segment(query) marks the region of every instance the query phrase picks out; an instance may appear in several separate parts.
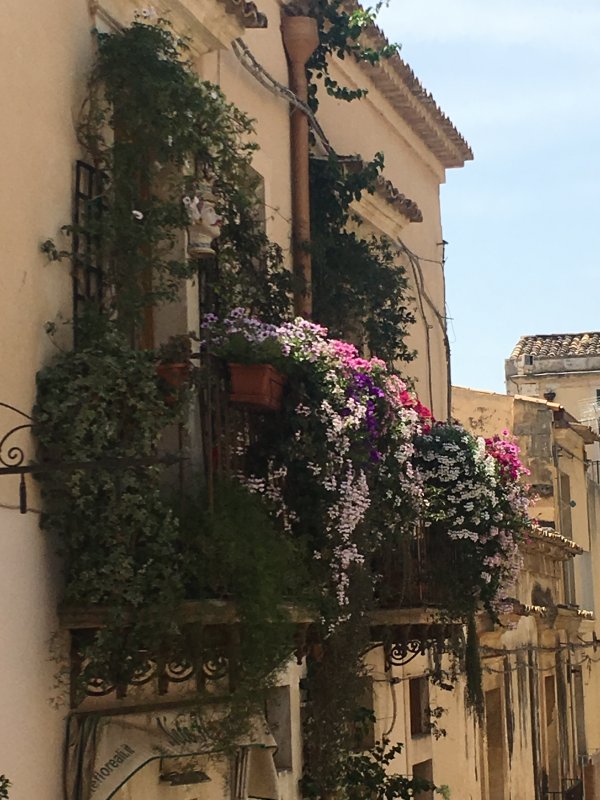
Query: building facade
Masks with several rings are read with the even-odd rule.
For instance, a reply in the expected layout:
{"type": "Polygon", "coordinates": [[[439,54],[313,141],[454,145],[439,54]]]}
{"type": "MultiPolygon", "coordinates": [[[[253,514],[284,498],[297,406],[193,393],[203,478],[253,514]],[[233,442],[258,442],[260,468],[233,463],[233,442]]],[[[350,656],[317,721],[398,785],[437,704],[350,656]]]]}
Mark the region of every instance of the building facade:
{"type": "MultiPolygon", "coordinates": [[[[600,389],[598,385],[598,371],[600,367],[598,343],[600,336],[596,331],[587,333],[535,335],[521,337],[505,364],[506,386],[508,394],[522,394],[535,397],[548,396],[565,407],[576,419],[598,432],[600,389]]],[[[588,457],[596,463],[600,457],[600,451],[596,443],[588,446],[588,457]]]]}
{"type": "Polygon", "coordinates": [[[489,797],[594,797],[597,783],[598,731],[596,716],[595,606],[598,588],[597,486],[587,471],[586,450],[598,437],[556,401],[520,395],[503,395],[457,387],[453,389],[454,415],[478,436],[489,436],[499,429],[510,430],[518,443],[536,499],[532,512],[539,525],[523,545],[523,567],[516,584],[514,610],[502,620],[505,626],[479,632],[485,671],[487,760],[489,797]]]}
{"type": "MultiPolygon", "coordinates": [[[[7,44],[0,58],[5,79],[1,85],[3,177],[0,205],[3,249],[1,274],[2,386],[0,425],[12,438],[3,440],[0,457],[8,472],[0,480],[0,534],[4,548],[0,571],[2,657],[0,700],[0,771],[9,777],[11,800],[105,797],[136,800],[218,798],[226,796],[298,798],[302,769],[301,710],[305,664],[291,662],[272,691],[267,715],[271,730],[252,741],[271,756],[276,744],[275,773],[259,761],[237,765],[232,788],[229,759],[196,763],[186,784],[186,768],[163,763],[149,745],[148,708],[166,737],[184,735],[171,709],[184,707],[191,687],[174,672],[164,685],[148,682],[129,692],[97,690],[79,703],[72,698],[74,659],[70,638],[98,624],[97,620],[62,609],[63,574],[57,541],[39,526],[43,503],[38,484],[26,468],[36,457],[28,416],[35,401],[35,374],[50,362],[57,348],[72,347],[73,299],[73,277],[66,265],[48,264],[39,246],[73,219],[77,166],[85,157],[76,131],[95,54],[97,33],[115,33],[131,24],[136,12],[168,13],[175,30],[189,38],[189,57],[199,77],[220,87],[228,101],[256,120],[257,149],[251,162],[263,185],[266,233],[282,250],[291,269],[293,202],[291,168],[289,70],[281,34],[282,2],[267,0],[257,5],[237,0],[177,0],[141,10],[133,0],[84,0],[37,4],[35,11],[16,0],[8,0],[0,13],[7,44]],[[100,717],[110,722],[92,760],[84,739],[100,717]],[[121,766],[134,763],[136,767],[121,785],[121,766]],[[44,332],[49,321],[58,330],[53,341],[44,332]],[[83,788],[74,764],[88,776],[83,788]],[[124,744],[123,736],[133,736],[138,745],[124,744]]],[[[444,285],[439,188],[448,169],[462,166],[472,156],[467,144],[398,54],[381,64],[336,60],[331,77],[345,85],[368,88],[368,96],[350,104],[324,94],[317,117],[328,144],[339,154],[369,159],[380,149],[388,156],[378,190],[353,202],[352,209],[368,229],[387,237],[396,249],[398,263],[405,265],[415,303],[410,345],[419,355],[407,368],[423,402],[441,419],[447,416],[449,356],[445,326],[444,285]]],[[[422,652],[394,666],[378,647],[368,656],[372,670],[376,736],[406,743],[394,766],[401,772],[456,786],[455,797],[504,797],[497,793],[481,794],[483,754],[479,729],[465,707],[461,682],[453,695],[427,684],[431,657],[422,652]],[[428,709],[443,708],[449,720],[447,737],[435,738],[428,709]]],[[[155,312],[151,334],[156,345],[171,335],[200,330],[201,279],[181,283],[178,302],[155,312]]],[[[428,630],[434,620],[423,609],[393,613],[392,623],[406,632],[416,625],[428,630]]],[[[382,33],[371,27],[366,34],[368,42],[381,46],[382,33]]],[[[555,561],[570,557],[571,551],[561,538],[555,561]]],[[[219,607],[203,612],[217,625],[222,623],[219,607]]],[[[560,777],[575,774],[562,766],[560,777]]]]}

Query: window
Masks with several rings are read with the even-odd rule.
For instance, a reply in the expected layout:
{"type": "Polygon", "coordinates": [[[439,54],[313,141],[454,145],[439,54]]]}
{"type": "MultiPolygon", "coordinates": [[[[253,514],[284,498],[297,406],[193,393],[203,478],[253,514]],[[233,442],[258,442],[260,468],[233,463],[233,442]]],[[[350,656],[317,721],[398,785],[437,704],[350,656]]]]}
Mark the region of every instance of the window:
{"type": "MultiPolygon", "coordinates": [[[[412,770],[413,778],[418,778],[433,783],[433,775],[432,760],[431,759],[414,764],[412,770]]],[[[426,790],[414,794],[415,800],[433,800],[433,790],[426,790]]]]}
{"type": "Polygon", "coordinates": [[[572,511],[570,478],[565,472],[559,472],[558,478],[559,482],[560,518],[560,533],[569,539],[573,539],[572,524],[572,511]]]}
{"type": "Polygon", "coordinates": [[[410,721],[410,731],[412,736],[424,735],[430,733],[429,716],[429,687],[428,678],[424,677],[410,678],[409,683],[410,721]]]}
{"type": "Polygon", "coordinates": [[[86,304],[91,302],[100,305],[103,299],[104,290],[103,275],[101,260],[100,224],[102,213],[102,175],[96,168],[82,161],[77,160],[75,170],[75,183],[73,209],[73,262],[72,271],[73,293],[73,314],[76,321],[86,304]]]}
{"type": "Polygon", "coordinates": [[[277,771],[291,770],[293,765],[292,748],[292,731],[290,697],[290,685],[275,687],[268,690],[266,701],[266,717],[271,732],[277,743],[277,750],[274,757],[275,764],[277,771]]]}

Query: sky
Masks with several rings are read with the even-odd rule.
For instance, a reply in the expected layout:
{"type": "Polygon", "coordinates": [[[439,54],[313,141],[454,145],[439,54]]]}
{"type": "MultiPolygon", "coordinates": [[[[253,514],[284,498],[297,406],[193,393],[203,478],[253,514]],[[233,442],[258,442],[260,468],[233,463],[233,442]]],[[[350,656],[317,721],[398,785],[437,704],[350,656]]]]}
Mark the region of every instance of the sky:
{"type": "Polygon", "coordinates": [[[446,271],[447,305],[454,385],[504,392],[504,363],[521,335],[600,330],[598,251],[600,243],[600,0],[392,0],[378,20],[390,40],[401,43],[401,55],[472,147],[475,158],[462,169],[449,170],[442,191],[443,237],[448,241],[446,271]]]}

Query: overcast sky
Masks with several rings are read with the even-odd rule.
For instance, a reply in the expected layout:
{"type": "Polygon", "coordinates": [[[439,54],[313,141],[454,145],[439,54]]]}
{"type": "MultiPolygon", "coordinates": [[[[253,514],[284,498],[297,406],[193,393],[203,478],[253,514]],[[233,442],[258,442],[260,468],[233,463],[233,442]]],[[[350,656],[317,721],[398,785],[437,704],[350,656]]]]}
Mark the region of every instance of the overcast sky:
{"type": "Polygon", "coordinates": [[[504,392],[504,361],[522,334],[600,330],[600,285],[597,254],[600,242],[600,155],[600,0],[392,0],[379,20],[389,38],[402,44],[401,54],[474,149],[475,160],[459,170],[450,170],[442,194],[442,216],[447,247],[446,279],[454,384],[504,392]]]}

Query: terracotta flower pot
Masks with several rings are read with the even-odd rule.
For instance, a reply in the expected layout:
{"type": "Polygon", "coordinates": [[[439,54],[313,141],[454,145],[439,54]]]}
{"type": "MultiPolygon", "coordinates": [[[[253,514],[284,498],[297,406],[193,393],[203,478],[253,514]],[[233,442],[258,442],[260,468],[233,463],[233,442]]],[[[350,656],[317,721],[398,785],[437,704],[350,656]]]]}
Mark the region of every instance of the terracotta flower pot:
{"type": "Polygon", "coordinates": [[[282,401],[283,389],[286,381],[285,377],[269,364],[244,364],[230,363],[229,367],[231,379],[231,388],[230,399],[232,403],[242,404],[262,411],[275,411],[280,410],[282,401]]]}
{"type": "Polygon", "coordinates": [[[165,401],[167,405],[174,405],[177,400],[177,395],[188,382],[190,377],[191,367],[190,363],[161,363],[156,365],[156,373],[163,382],[174,390],[174,392],[165,396],[165,401]]]}

